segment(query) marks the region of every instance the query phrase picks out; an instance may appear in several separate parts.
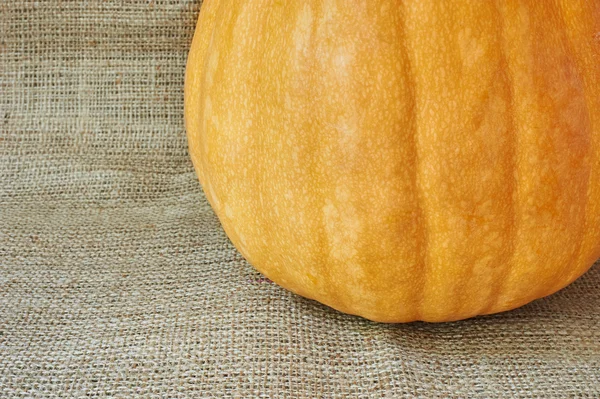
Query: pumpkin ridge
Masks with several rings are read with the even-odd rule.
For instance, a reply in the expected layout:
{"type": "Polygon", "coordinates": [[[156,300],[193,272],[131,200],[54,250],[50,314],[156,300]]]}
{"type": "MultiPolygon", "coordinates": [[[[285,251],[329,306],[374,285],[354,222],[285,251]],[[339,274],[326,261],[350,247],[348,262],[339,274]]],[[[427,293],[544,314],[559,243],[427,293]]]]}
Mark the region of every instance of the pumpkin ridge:
{"type": "Polygon", "coordinates": [[[509,121],[509,127],[511,135],[510,144],[511,153],[508,167],[513,171],[511,182],[509,189],[511,193],[510,197],[511,199],[509,206],[511,218],[510,228],[509,232],[510,236],[509,244],[506,250],[509,254],[507,264],[498,266],[502,267],[502,271],[496,280],[497,282],[490,292],[490,296],[486,305],[482,310],[482,314],[493,312],[497,305],[500,293],[503,291],[507,277],[515,263],[516,247],[518,237],[519,225],[519,217],[517,213],[517,201],[519,190],[519,180],[517,176],[519,167],[518,158],[518,143],[519,133],[515,116],[515,106],[514,102],[515,90],[515,82],[510,70],[508,58],[505,19],[497,0],[494,3],[496,11],[499,17],[499,32],[502,41],[501,58],[501,66],[505,72],[504,75],[508,84],[509,96],[509,101],[508,105],[510,118],[509,121]]]}
{"type": "Polygon", "coordinates": [[[516,261],[506,279],[504,291],[500,293],[496,311],[524,304],[547,294],[561,276],[566,276],[567,266],[576,254],[581,224],[580,218],[583,213],[583,195],[587,181],[585,155],[588,149],[583,130],[588,128],[585,118],[585,109],[581,102],[585,100],[574,62],[565,46],[563,33],[558,29],[560,17],[557,7],[534,3],[521,7],[509,3],[504,9],[512,9],[506,23],[512,24],[510,40],[521,40],[508,47],[512,66],[511,70],[517,80],[515,101],[518,108],[516,115],[522,133],[519,148],[520,170],[519,183],[525,185],[519,196],[522,224],[517,242],[516,261]],[[546,32],[546,23],[558,27],[550,32],[546,32]]]}
{"type": "Polygon", "coordinates": [[[401,47],[406,61],[406,74],[408,77],[409,87],[409,91],[411,95],[411,117],[412,123],[410,128],[413,130],[411,148],[414,150],[413,157],[415,164],[414,172],[411,176],[413,184],[417,192],[416,199],[416,218],[418,227],[417,238],[417,249],[422,255],[418,257],[422,271],[418,279],[418,293],[415,298],[416,305],[414,319],[421,319],[425,302],[423,297],[428,273],[430,269],[428,266],[429,243],[428,236],[428,225],[427,221],[424,197],[424,193],[419,176],[421,163],[418,138],[419,134],[417,119],[418,118],[417,85],[416,77],[413,73],[415,69],[412,62],[407,44],[408,29],[407,28],[405,3],[402,3],[399,7],[399,26],[402,45],[401,47]]]}
{"type": "MultiPolygon", "coordinates": [[[[255,169],[250,173],[256,183],[255,188],[258,196],[252,199],[255,209],[264,209],[260,216],[255,216],[257,228],[261,235],[268,235],[278,224],[273,211],[274,205],[272,195],[267,189],[269,185],[268,179],[269,175],[268,171],[269,165],[265,160],[267,159],[269,143],[269,138],[261,124],[260,117],[248,129],[250,133],[249,145],[252,153],[258,154],[258,161],[249,169],[255,169]]],[[[258,90],[262,84],[261,79],[263,74],[257,73],[252,73],[246,77],[249,91],[247,95],[251,104],[261,104],[261,96],[262,92],[258,90]]],[[[250,65],[254,64],[254,68],[248,68],[258,71],[268,70],[267,51],[262,47],[260,51],[256,51],[257,55],[249,60],[250,65]]],[[[256,269],[266,275],[264,271],[269,269],[264,265],[263,255],[261,261],[250,264],[256,269]]],[[[282,266],[273,261],[272,276],[279,276],[283,275],[282,266]]],[[[259,24],[254,35],[264,40],[265,24],[259,24]]],[[[266,18],[272,10],[271,6],[260,9],[262,18],[266,18]]],[[[235,10],[244,6],[230,6],[235,10]]],[[[247,7],[249,3],[239,2],[247,7]]],[[[263,242],[262,249],[267,246],[263,242]]],[[[267,102],[263,97],[262,102],[267,102]]],[[[233,24],[235,29],[236,20],[233,24]]],[[[269,106],[265,104],[265,109],[269,106]]]]}
{"type": "MultiPolygon", "coordinates": [[[[588,178],[586,182],[585,197],[585,202],[583,206],[582,226],[580,228],[581,232],[578,244],[577,255],[569,265],[564,272],[565,274],[572,275],[572,270],[576,270],[583,252],[583,245],[587,229],[587,209],[589,205],[589,198],[591,190],[591,171],[592,161],[590,159],[586,166],[588,178]]],[[[588,101],[583,101],[586,110],[587,120],[587,128],[586,128],[588,144],[586,156],[590,156],[593,141],[592,134],[593,129],[591,112],[588,101]]],[[[578,62],[574,62],[577,72],[578,79],[582,84],[584,98],[588,99],[587,88],[584,82],[582,71],[578,62]]],[[[572,60],[577,60],[570,37],[565,33],[564,37],[565,45],[572,60]]],[[[565,13],[561,6],[560,13],[563,31],[568,32],[569,28],[565,19],[565,13]]],[[[558,277],[556,282],[550,289],[547,294],[554,292],[559,289],[561,284],[565,280],[558,277]]]]}
{"type": "MultiPolygon", "coordinates": [[[[585,73],[581,67],[581,63],[574,49],[572,37],[569,33],[571,29],[566,20],[564,6],[562,1],[559,6],[560,10],[562,26],[565,33],[565,40],[571,59],[575,60],[575,64],[579,79],[582,83],[583,95],[587,101],[584,101],[587,117],[588,149],[586,154],[589,158],[587,165],[588,178],[586,183],[585,198],[585,202],[583,208],[583,213],[581,233],[577,255],[566,271],[568,274],[567,282],[571,282],[574,276],[578,276],[580,273],[577,266],[581,264],[582,257],[584,256],[584,244],[588,231],[588,213],[591,200],[593,171],[592,170],[594,150],[594,131],[593,114],[588,103],[589,93],[588,85],[585,84],[585,73]]],[[[563,279],[557,279],[557,283],[550,289],[549,294],[561,289],[564,284],[563,279]]]]}
{"type": "MultiPolygon", "coordinates": [[[[583,173],[588,176],[585,180],[585,187],[581,192],[586,194],[584,206],[580,205],[581,201],[580,197],[577,205],[582,209],[582,218],[581,222],[577,227],[580,232],[572,231],[573,235],[577,234],[578,238],[575,252],[578,254],[566,265],[561,265],[563,269],[554,275],[554,281],[549,282],[547,287],[542,286],[537,288],[534,292],[534,296],[538,298],[546,296],[558,290],[564,283],[566,275],[572,274],[572,266],[579,261],[578,257],[583,248],[583,243],[586,233],[585,229],[587,208],[587,199],[590,189],[590,177],[591,163],[583,163],[585,169],[583,173]]],[[[576,80],[580,85],[582,89],[582,93],[577,93],[577,97],[585,99],[582,102],[585,107],[586,122],[583,129],[588,140],[586,147],[586,152],[584,158],[590,153],[591,145],[591,129],[590,110],[586,100],[587,99],[586,90],[581,71],[574,55],[573,47],[565,31],[568,28],[566,24],[564,11],[557,2],[553,6],[557,16],[556,20],[562,24],[562,29],[557,29],[556,32],[560,32],[561,36],[560,46],[568,56],[572,66],[574,66],[576,80]]]]}
{"type": "MultiPolygon", "coordinates": [[[[327,219],[325,214],[326,196],[323,195],[313,196],[317,206],[314,208],[321,210],[318,214],[320,218],[318,233],[319,253],[325,255],[325,260],[323,260],[320,269],[321,276],[325,281],[324,286],[327,287],[327,295],[331,303],[335,303],[339,309],[343,309],[350,310],[347,303],[343,301],[342,296],[338,293],[331,269],[326,266],[332,264],[332,249],[331,240],[327,233],[327,219]]],[[[326,160],[323,141],[319,140],[314,134],[309,136],[313,140],[315,151],[311,157],[310,173],[314,180],[319,193],[323,193],[327,184],[324,180],[322,171],[319,171],[319,165],[323,165],[323,161],[326,160]]],[[[321,81],[323,77],[322,73],[314,74],[308,74],[308,89],[310,98],[315,99],[320,97],[316,87],[322,87],[321,81]]],[[[311,55],[307,55],[306,59],[313,63],[314,61],[317,48],[314,44],[314,40],[318,33],[318,23],[314,22],[310,28],[311,34],[309,41],[312,43],[307,48],[311,55]]],[[[310,117],[316,119],[318,124],[320,121],[320,113],[321,109],[316,100],[309,103],[308,113],[310,117]]],[[[322,4],[317,4],[318,11],[314,14],[322,15],[322,4]]]]}

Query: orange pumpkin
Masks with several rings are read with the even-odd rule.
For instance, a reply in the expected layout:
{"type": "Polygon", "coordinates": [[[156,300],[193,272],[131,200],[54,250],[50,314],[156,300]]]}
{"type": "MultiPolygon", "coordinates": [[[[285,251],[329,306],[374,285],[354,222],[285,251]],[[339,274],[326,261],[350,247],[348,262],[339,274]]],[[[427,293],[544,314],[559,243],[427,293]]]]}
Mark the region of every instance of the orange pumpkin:
{"type": "Polygon", "coordinates": [[[384,322],[449,321],[512,309],[565,287],[588,269],[600,254],[600,2],[580,0],[462,1],[311,0],[205,0],[189,55],[185,87],[185,111],[190,153],[204,191],[232,242],[252,265],[281,286],[345,312],[384,322]]]}

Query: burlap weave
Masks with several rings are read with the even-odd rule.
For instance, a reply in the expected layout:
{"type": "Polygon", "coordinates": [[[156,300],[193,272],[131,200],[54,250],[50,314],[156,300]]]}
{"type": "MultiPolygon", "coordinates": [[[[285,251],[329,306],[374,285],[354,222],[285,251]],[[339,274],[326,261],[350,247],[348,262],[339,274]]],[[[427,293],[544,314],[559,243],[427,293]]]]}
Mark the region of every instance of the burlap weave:
{"type": "Polygon", "coordinates": [[[228,241],[202,193],[187,154],[182,108],[184,65],[200,5],[198,0],[60,1],[0,0],[0,397],[116,397],[366,398],[433,397],[565,397],[600,398],[600,268],[596,266],[584,277],[562,292],[513,312],[449,324],[380,325],[342,314],[291,294],[266,281],[245,262],[228,241]]]}

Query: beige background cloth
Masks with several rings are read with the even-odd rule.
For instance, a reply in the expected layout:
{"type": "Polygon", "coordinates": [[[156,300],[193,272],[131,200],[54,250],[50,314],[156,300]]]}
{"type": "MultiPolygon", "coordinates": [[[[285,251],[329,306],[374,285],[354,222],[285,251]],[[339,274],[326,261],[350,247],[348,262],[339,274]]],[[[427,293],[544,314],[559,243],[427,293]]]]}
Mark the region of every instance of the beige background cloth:
{"type": "Polygon", "coordinates": [[[184,66],[200,5],[197,0],[78,1],[0,1],[0,398],[56,397],[261,397],[265,398],[552,397],[600,398],[600,270],[598,266],[565,290],[513,312],[448,324],[384,325],[345,315],[289,293],[264,279],[247,264],[229,242],[204,197],[187,154],[182,109],[184,66]]]}

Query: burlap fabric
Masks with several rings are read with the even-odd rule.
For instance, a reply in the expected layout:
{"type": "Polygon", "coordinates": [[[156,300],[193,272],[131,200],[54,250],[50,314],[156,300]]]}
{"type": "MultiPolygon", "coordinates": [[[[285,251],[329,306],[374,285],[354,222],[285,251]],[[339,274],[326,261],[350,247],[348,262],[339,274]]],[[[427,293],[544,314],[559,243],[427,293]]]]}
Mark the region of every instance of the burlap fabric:
{"type": "Polygon", "coordinates": [[[80,1],[0,1],[0,397],[114,397],[372,398],[386,397],[567,397],[600,398],[600,267],[596,267],[568,289],[513,312],[449,324],[381,325],[341,314],[287,292],[264,279],[247,264],[229,242],[204,197],[188,157],[182,110],[184,65],[200,5],[197,0],[80,1]]]}

